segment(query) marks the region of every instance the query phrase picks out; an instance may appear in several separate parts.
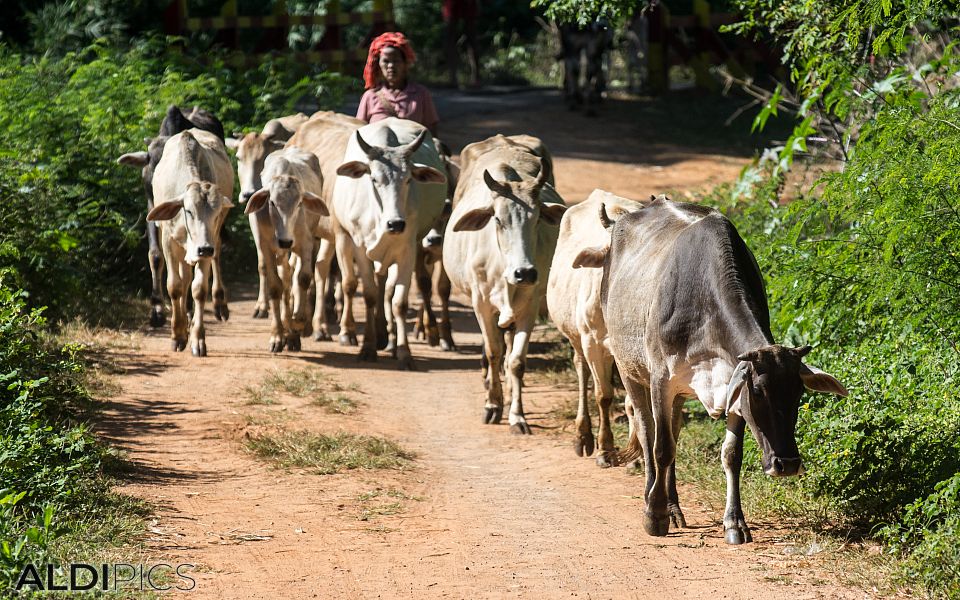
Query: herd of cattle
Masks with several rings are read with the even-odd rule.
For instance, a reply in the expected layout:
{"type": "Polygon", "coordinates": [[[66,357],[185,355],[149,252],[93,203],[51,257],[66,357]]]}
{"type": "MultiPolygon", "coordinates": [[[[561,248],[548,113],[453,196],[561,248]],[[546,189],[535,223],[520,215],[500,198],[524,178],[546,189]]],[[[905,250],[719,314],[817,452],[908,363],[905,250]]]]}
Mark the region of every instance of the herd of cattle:
{"type": "Polygon", "coordinates": [[[803,472],[794,433],[803,388],[846,396],[847,390],[834,377],[802,362],[810,347],[792,348],[773,343],[763,282],[757,262],[730,221],[716,210],[657,197],[637,202],[598,190],[569,209],[554,187],[553,160],[541,140],[527,135],[496,136],[465,146],[456,164],[444,146],[419,124],[394,117],[369,124],[339,113],[298,114],[270,121],[262,132],[227,138],[218,119],[199,108],[187,113],[172,105],[146,151],[124,154],[117,162],[141,168],[147,198],[149,255],[153,278],[151,324],[164,324],[162,273],[172,305],[172,349],[207,355],[203,305],[211,292],[216,319],[230,318],[220,267],[221,228],[233,203],[234,175],[226,148],[236,150],[241,196],[257,248],[260,286],[254,318],[272,318],[270,352],[300,351],[302,337],[331,340],[334,292],[340,293],[339,340],[342,345],[358,345],[351,301],[360,278],[366,311],[360,360],[376,360],[378,350],[391,350],[401,368],[413,368],[406,323],[410,286],[414,273],[423,300],[416,326],[431,344],[453,349],[448,310],[451,289],[469,297],[483,336],[482,370],[486,391],[484,423],[500,423],[505,405],[501,371],[508,381],[510,430],[530,434],[521,399],[529,336],[539,315],[547,313],[573,346],[579,385],[576,452],[590,456],[597,447],[587,406],[591,378],[600,415],[598,464],[608,466],[642,459],[646,474],[644,529],[657,537],[685,524],[676,489],[675,454],[684,397],[697,397],[715,419],[725,415],[727,431],[720,458],[727,478],[727,503],[723,521],[727,543],[738,544],[752,540],[740,506],[739,482],[745,425],[750,426],[762,452],[763,469],[773,477],[803,472]],[[614,364],[626,388],[631,434],[628,448],[616,451],[610,425],[614,364]],[[442,307],[439,321],[430,306],[434,284],[442,307]],[[192,324],[186,301],[193,294],[192,324]]]}

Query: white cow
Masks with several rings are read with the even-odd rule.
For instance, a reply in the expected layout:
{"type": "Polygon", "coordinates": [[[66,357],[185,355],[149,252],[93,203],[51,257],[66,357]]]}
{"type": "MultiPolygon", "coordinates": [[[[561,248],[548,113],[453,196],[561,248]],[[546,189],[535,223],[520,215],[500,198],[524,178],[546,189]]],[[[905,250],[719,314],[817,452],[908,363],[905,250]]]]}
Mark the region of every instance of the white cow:
{"type": "MultiPolygon", "coordinates": [[[[245,134],[235,133],[233,137],[226,138],[225,143],[228,149],[235,151],[237,159],[237,170],[240,186],[240,204],[246,203],[253,194],[263,187],[261,174],[264,168],[264,161],[269,154],[283,148],[285,144],[309,118],[302,113],[269,120],[260,133],[252,132],[245,134]]],[[[269,304],[265,275],[261,269],[258,297],[253,316],[255,318],[268,318],[269,304]]],[[[259,258],[263,252],[262,247],[264,243],[259,236],[261,229],[255,225],[254,219],[250,219],[251,229],[259,258]]]]}
{"type": "Polygon", "coordinates": [[[506,137],[499,135],[466,147],[461,154],[461,173],[455,196],[453,210],[445,232],[443,263],[454,290],[470,295],[484,341],[484,380],[488,391],[484,419],[486,423],[500,423],[503,410],[503,393],[500,380],[500,367],[505,356],[511,391],[510,427],[513,433],[531,433],[522,408],[521,390],[529,338],[539,311],[558,234],[558,224],[566,208],[552,184],[552,162],[538,139],[525,136],[506,137]]]}
{"type": "Polygon", "coordinates": [[[607,328],[603,318],[601,300],[602,270],[575,268],[574,261],[583,248],[608,244],[609,234],[598,215],[611,215],[615,220],[619,215],[641,209],[643,204],[595,189],[586,200],[568,209],[561,220],[559,237],[550,272],[546,295],[550,317],[560,331],[570,342],[574,350],[574,358],[579,384],[579,400],[576,424],[577,428],[576,453],[580,456],[591,456],[595,449],[588,404],[588,384],[591,376],[599,412],[599,453],[596,464],[606,467],[618,463],[610,421],[610,407],[614,397],[613,378],[614,359],[607,346],[607,328]]]}
{"type": "Polygon", "coordinates": [[[291,351],[300,351],[300,338],[308,324],[309,290],[313,282],[313,270],[325,279],[316,281],[317,305],[321,305],[325,281],[334,252],[332,229],[327,208],[320,196],[323,188],[319,162],[314,155],[293,146],[270,154],[265,161],[262,176],[263,186],[250,197],[245,211],[250,217],[251,225],[260,240],[258,247],[273,317],[270,345],[271,352],[281,352],[285,346],[291,351]],[[319,247],[314,268],[314,245],[319,247]]]}
{"type": "MultiPolygon", "coordinates": [[[[356,130],[365,125],[365,122],[344,114],[328,111],[318,111],[312,115],[287,142],[287,147],[296,147],[314,154],[318,159],[322,176],[323,190],[321,197],[328,209],[332,209],[333,193],[338,177],[336,171],[343,161],[347,145],[356,130]]],[[[339,339],[340,345],[357,345],[356,326],[353,318],[352,303],[348,301],[344,303],[340,326],[339,339]]],[[[319,340],[329,338],[327,317],[324,305],[318,302],[315,307],[313,322],[314,337],[319,340]]],[[[334,281],[326,273],[316,272],[314,279],[318,282],[327,281],[329,286],[334,281]]],[[[357,290],[353,289],[343,289],[344,298],[350,299],[357,290]]]]}
{"type": "MultiPolygon", "coordinates": [[[[167,274],[167,287],[173,307],[172,334],[174,351],[183,351],[187,342],[187,316],[186,297],[189,268],[194,267],[192,290],[194,305],[193,323],[189,335],[193,356],[207,356],[203,315],[212,261],[216,260],[219,253],[221,228],[228,211],[233,205],[230,199],[234,183],[233,171],[223,143],[217,135],[195,128],[170,137],[165,144],[162,156],[154,172],[152,186],[155,206],[148,215],[148,221],[160,221],[160,234],[167,274]]],[[[213,297],[225,297],[222,283],[215,278],[213,297]]]]}
{"type": "Polygon", "coordinates": [[[348,143],[343,164],[336,170],[339,177],[333,195],[333,210],[337,231],[337,256],[341,269],[345,296],[356,287],[355,264],[360,274],[367,314],[364,339],[360,354],[361,360],[376,360],[377,339],[375,312],[380,289],[394,290],[381,309],[386,315],[391,349],[395,349],[400,369],[413,368],[413,363],[408,344],[405,320],[411,278],[421,236],[442,212],[446,193],[446,180],[443,163],[428,131],[420,124],[402,119],[388,118],[360,128],[348,143]]]}

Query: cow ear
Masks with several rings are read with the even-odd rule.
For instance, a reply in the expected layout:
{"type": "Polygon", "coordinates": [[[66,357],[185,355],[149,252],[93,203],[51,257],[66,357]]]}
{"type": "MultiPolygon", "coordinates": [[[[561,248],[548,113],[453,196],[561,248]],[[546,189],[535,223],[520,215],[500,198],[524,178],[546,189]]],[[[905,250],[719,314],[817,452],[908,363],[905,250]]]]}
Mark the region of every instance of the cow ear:
{"type": "Polygon", "coordinates": [[[310,192],[304,191],[301,197],[301,201],[307,210],[321,215],[322,216],[329,216],[329,211],[327,207],[320,197],[310,192]]]}
{"type": "Polygon", "coordinates": [[[598,268],[603,267],[607,255],[609,251],[609,246],[591,247],[581,250],[575,258],[572,264],[573,269],[582,268],[598,268]]]}
{"type": "Polygon", "coordinates": [[[253,194],[247,201],[247,205],[244,212],[249,215],[254,213],[264,208],[270,196],[269,188],[262,188],[253,194]]]}
{"type": "Polygon", "coordinates": [[[170,220],[179,213],[183,206],[183,200],[179,197],[173,200],[156,205],[147,216],[147,221],[152,222],[170,220]]]}
{"type": "Polygon", "coordinates": [[[141,168],[147,165],[149,161],[149,156],[147,152],[141,151],[142,152],[125,153],[117,159],[117,164],[140,168],[141,168]]]}
{"type": "Polygon", "coordinates": [[[494,215],[494,211],[491,207],[472,210],[463,215],[455,224],[453,230],[454,232],[467,231],[476,231],[485,227],[489,221],[494,215]]]}
{"type": "Polygon", "coordinates": [[[227,137],[224,141],[226,148],[231,150],[236,151],[240,144],[241,141],[242,140],[234,137],[227,137]]]}
{"type": "Polygon", "coordinates": [[[817,368],[801,363],[800,371],[800,375],[805,387],[813,391],[832,393],[844,397],[848,396],[849,392],[844,385],[831,375],[817,368]]]}
{"type": "Polygon", "coordinates": [[[559,225],[561,219],[567,208],[565,205],[556,203],[544,203],[541,208],[541,219],[551,225],[559,225]]]}
{"type": "Polygon", "coordinates": [[[339,166],[336,171],[337,175],[358,179],[370,173],[369,165],[360,161],[349,161],[339,166]]]}
{"type": "Polygon", "coordinates": [[[446,176],[436,169],[428,166],[414,166],[411,171],[413,179],[419,182],[426,183],[446,184],[446,176]]]}
{"type": "Polygon", "coordinates": [[[221,198],[221,207],[226,209],[233,208],[234,204],[230,196],[222,195],[221,198]]]}
{"type": "Polygon", "coordinates": [[[726,413],[741,414],[740,399],[746,380],[749,375],[749,363],[741,360],[735,369],[728,384],[725,394],[724,401],[724,409],[726,413]]]}

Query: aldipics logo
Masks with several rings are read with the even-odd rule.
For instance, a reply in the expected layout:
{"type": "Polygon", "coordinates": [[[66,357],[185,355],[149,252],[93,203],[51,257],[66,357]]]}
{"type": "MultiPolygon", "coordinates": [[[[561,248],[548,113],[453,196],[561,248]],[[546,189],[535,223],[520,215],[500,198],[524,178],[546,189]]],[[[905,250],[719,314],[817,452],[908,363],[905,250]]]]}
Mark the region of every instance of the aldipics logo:
{"type": "Polygon", "coordinates": [[[58,565],[48,564],[35,565],[31,563],[24,566],[17,579],[14,587],[15,591],[116,591],[120,590],[159,591],[190,591],[196,587],[196,581],[188,574],[196,566],[192,564],[182,564],[174,565],[163,563],[148,565],[136,565],[121,563],[96,566],[82,563],[58,565]]]}

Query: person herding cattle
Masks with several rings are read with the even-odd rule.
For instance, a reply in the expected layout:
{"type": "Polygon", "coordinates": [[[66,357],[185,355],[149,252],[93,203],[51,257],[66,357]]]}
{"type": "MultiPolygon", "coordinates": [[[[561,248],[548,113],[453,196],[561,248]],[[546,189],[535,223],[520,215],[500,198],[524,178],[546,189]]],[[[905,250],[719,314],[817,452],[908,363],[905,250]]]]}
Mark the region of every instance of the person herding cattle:
{"type": "Polygon", "coordinates": [[[374,39],[370,46],[363,76],[366,90],[360,101],[357,114],[358,119],[371,123],[390,117],[396,117],[414,121],[424,126],[436,136],[439,118],[430,93],[426,87],[410,80],[409,69],[416,59],[413,47],[401,32],[387,32],[374,39]]]}

